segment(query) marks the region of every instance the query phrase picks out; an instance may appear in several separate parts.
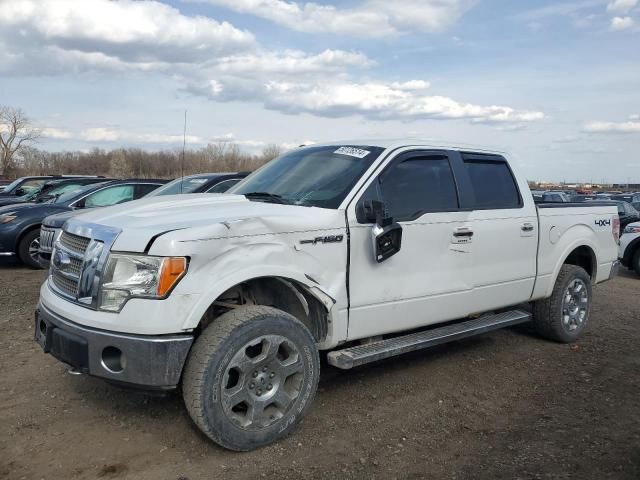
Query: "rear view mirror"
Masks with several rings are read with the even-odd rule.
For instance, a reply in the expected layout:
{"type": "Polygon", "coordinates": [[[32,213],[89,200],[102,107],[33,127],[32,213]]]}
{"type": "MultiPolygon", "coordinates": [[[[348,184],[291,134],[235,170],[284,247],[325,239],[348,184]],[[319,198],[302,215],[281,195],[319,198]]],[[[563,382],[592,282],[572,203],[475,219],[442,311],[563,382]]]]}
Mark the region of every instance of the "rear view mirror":
{"type": "Polygon", "coordinates": [[[380,263],[386,260],[400,251],[402,240],[402,226],[397,223],[393,223],[384,227],[382,227],[376,224],[372,229],[373,245],[376,261],[380,263]]]}
{"type": "Polygon", "coordinates": [[[376,200],[368,200],[363,203],[364,214],[367,221],[375,223],[372,232],[373,248],[376,262],[380,263],[386,260],[400,251],[402,239],[402,227],[398,223],[394,223],[392,217],[388,216],[384,203],[376,200]]]}

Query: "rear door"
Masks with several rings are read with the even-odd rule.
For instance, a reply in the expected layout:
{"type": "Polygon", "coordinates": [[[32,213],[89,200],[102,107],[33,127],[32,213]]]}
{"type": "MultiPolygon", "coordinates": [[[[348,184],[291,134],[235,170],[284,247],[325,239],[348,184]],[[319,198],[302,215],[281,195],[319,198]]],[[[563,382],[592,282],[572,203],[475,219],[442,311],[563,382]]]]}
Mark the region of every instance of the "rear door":
{"type": "Polygon", "coordinates": [[[468,221],[473,232],[471,248],[472,267],[468,273],[474,290],[470,300],[478,313],[527,301],[530,297],[535,283],[538,239],[538,222],[536,209],[531,195],[521,195],[529,189],[524,180],[519,184],[505,158],[499,155],[462,152],[460,156],[464,174],[461,179],[470,195],[468,206],[471,210],[468,221]]]}

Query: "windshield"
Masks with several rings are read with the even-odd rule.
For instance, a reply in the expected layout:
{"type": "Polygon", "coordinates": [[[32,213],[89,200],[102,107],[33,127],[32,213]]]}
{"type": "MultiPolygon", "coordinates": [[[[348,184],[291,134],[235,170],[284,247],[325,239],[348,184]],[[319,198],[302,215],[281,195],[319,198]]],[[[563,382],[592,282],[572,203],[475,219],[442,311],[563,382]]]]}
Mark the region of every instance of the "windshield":
{"type": "Polygon", "coordinates": [[[383,151],[381,147],[363,146],[319,146],[298,149],[274,159],[228,191],[228,193],[244,195],[257,194],[250,197],[260,201],[276,200],[280,203],[285,203],[335,209],[339,206],[357,181],[383,151]]]}
{"type": "Polygon", "coordinates": [[[87,192],[92,189],[104,183],[94,183],[87,185],[79,186],[81,185],[76,185],[74,189],[61,194],[60,196],[54,197],[44,203],[51,203],[60,204],[65,203],[74,199],[81,194],[87,192]]]}
{"type": "Polygon", "coordinates": [[[197,189],[210,180],[210,177],[205,177],[199,176],[197,177],[184,177],[176,179],[168,183],[148,194],[147,197],[152,197],[166,195],[171,195],[185,193],[192,193],[197,189]]]}
{"type": "Polygon", "coordinates": [[[6,185],[3,191],[6,192],[10,192],[16,188],[23,180],[24,182],[24,177],[23,179],[22,177],[15,180],[11,183],[7,185],[6,185]]]}

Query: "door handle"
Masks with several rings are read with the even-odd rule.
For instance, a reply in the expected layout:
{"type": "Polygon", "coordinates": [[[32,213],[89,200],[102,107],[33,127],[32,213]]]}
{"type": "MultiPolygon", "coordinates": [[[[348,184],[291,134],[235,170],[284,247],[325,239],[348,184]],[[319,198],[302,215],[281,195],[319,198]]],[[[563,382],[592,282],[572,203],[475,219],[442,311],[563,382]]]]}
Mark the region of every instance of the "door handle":
{"type": "Polygon", "coordinates": [[[457,238],[464,237],[473,237],[474,233],[472,230],[465,228],[459,228],[461,229],[456,229],[453,234],[453,236],[457,238]]]}
{"type": "Polygon", "coordinates": [[[521,225],[521,230],[524,232],[531,232],[535,229],[534,228],[533,224],[529,223],[525,223],[521,225]]]}

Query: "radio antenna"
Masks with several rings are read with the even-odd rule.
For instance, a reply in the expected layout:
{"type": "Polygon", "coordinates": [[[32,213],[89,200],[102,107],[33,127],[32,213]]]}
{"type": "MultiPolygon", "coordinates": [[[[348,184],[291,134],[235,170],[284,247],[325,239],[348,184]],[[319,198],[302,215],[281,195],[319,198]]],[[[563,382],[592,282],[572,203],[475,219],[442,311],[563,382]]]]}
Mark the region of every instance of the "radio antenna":
{"type": "Polygon", "coordinates": [[[184,181],[184,165],[185,159],[186,139],[187,117],[187,111],[185,108],[184,117],[183,140],[182,158],[181,163],[181,174],[180,193],[182,194],[183,193],[184,181]]]}

